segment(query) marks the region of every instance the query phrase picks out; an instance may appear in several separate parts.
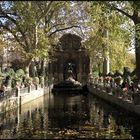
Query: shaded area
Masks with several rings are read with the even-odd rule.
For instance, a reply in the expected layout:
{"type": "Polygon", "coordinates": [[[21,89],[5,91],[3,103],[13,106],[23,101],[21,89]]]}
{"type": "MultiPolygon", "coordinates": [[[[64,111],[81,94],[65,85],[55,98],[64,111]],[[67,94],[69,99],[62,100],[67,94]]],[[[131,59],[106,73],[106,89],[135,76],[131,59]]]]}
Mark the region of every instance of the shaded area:
{"type": "Polygon", "coordinates": [[[98,139],[96,138],[107,139],[132,139],[132,137],[139,139],[140,133],[140,119],[132,114],[127,113],[120,109],[111,107],[111,105],[107,104],[101,100],[90,95],[85,96],[78,94],[79,95],[66,94],[54,95],[50,93],[34,101],[27,104],[23,107],[21,107],[21,115],[18,109],[0,115],[0,138],[31,138],[48,139],[52,139],[56,138],[60,139],[73,138],[93,138],[98,139]]]}
{"type": "Polygon", "coordinates": [[[75,96],[77,95],[70,96],[66,95],[60,96],[62,95],[57,95],[53,97],[56,102],[55,101],[54,106],[48,110],[49,112],[49,114],[48,114],[51,121],[50,126],[53,128],[73,128],[78,129],[80,125],[84,124],[88,119],[89,121],[89,109],[87,105],[87,98],[86,98],[81,95],[75,96]]]}

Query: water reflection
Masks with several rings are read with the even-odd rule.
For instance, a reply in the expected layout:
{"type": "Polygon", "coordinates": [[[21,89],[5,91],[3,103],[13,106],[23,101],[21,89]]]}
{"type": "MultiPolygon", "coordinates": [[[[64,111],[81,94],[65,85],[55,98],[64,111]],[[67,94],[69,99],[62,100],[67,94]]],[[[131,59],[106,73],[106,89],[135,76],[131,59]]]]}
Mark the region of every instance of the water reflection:
{"type": "Polygon", "coordinates": [[[107,104],[101,100],[98,99],[91,95],[87,96],[77,95],[56,95],[48,94],[43,97],[37,99],[21,107],[16,109],[0,115],[0,138],[6,139],[11,138],[33,138],[46,139],[61,138],[59,139],[66,138],[88,138],[117,139],[132,139],[133,137],[139,139],[140,133],[140,119],[133,115],[123,111],[116,108],[111,107],[111,105],[107,104]]]}
{"type": "Polygon", "coordinates": [[[49,127],[52,128],[79,128],[79,126],[85,123],[85,121],[89,120],[89,109],[87,105],[88,101],[87,98],[86,98],[81,95],[70,96],[66,95],[60,96],[62,95],[55,95],[54,98],[54,105],[50,108],[48,110],[49,113],[48,116],[50,119],[50,123],[49,127]]]}
{"type": "Polygon", "coordinates": [[[121,110],[115,107],[114,108],[109,104],[104,103],[103,101],[96,98],[93,99],[89,98],[90,100],[90,120],[93,125],[97,126],[99,130],[106,129],[106,133],[107,131],[105,138],[116,138],[120,139],[121,138],[125,139],[140,138],[140,121],[139,117],[134,114],[131,114],[123,110],[121,110]]]}

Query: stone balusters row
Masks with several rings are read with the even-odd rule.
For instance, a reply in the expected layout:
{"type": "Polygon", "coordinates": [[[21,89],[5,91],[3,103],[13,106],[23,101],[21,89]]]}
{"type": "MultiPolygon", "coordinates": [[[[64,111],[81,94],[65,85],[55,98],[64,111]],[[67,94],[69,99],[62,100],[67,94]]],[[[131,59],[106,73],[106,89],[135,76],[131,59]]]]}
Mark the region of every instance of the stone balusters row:
{"type": "Polygon", "coordinates": [[[116,82],[112,80],[113,81],[107,80],[104,80],[103,78],[97,79],[99,80],[95,79],[88,83],[99,91],[101,92],[101,91],[113,96],[117,98],[119,98],[125,101],[127,101],[133,103],[137,105],[138,104],[140,104],[140,92],[137,88],[133,87],[133,89],[131,88],[126,87],[122,87],[122,85],[117,83],[116,82]]]}
{"type": "Polygon", "coordinates": [[[21,88],[16,87],[16,88],[3,92],[0,94],[0,101],[2,101],[12,97],[18,97],[19,95],[23,95],[29,93],[34,90],[38,90],[38,88],[42,88],[45,86],[43,84],[39,84],[37,85],[31,85],[27,87],[21,88]]]}

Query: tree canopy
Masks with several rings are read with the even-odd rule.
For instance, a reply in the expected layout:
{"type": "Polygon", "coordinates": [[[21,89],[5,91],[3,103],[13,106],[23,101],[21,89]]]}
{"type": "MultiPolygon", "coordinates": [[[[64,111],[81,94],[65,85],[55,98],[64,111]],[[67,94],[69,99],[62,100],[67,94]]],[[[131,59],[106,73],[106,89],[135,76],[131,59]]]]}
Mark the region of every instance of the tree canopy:
{"type": "Polygon", "coordinates": [[[140,19],[139,14],[139,2],[130,1],[65,1],[4,1],[0,3],[0,24],[1,34],[3,34],[5,30],[11,33],[13,37],[18,43],[19,50],[21,51],[24,56],[26,66],[30,65],[31,60],[37,57],[46,58],[48,54],[48,50],[52,44],[54,44],[63,33],[71,32],[77,34],[83,39],[83,43],[86,47],[91,57],[93,65],[93,68],[96,67],[97,63],[102,65],[103,59],[109,57],[110,61],[110,70],[114,71],[117,69],[123,69],[127,62],[127,54],[128,50],[132,45],[135,46],[136,54],[136,63],[137,75],[140,79],[140,73],[137,71],[140,65],[139,59],[140,55],[139,38],[139,25],[140,19]]]}

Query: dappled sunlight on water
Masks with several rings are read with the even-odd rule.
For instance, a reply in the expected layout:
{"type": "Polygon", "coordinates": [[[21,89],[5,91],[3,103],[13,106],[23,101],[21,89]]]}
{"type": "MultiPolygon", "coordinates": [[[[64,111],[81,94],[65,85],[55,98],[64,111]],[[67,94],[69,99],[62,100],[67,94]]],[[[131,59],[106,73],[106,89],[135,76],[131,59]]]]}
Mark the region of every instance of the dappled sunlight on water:
{"type": "Polygon", "coordinates": [[[132,139],[132,134],[136,136],[140,134],[139,127],[140,121],[137,117],[116,108],[114,108],[102,101],[90,95],[86,96],[80,95],[70,95],[66,94],[60,95],[54,95],[48,93],[48,94],[33,101],[21,107],[16,109],[0,115],[0,138],[6,139],[15,138],[28,138],[51,139],[82,138],[88,138],[117,139],[132,139]]]}

